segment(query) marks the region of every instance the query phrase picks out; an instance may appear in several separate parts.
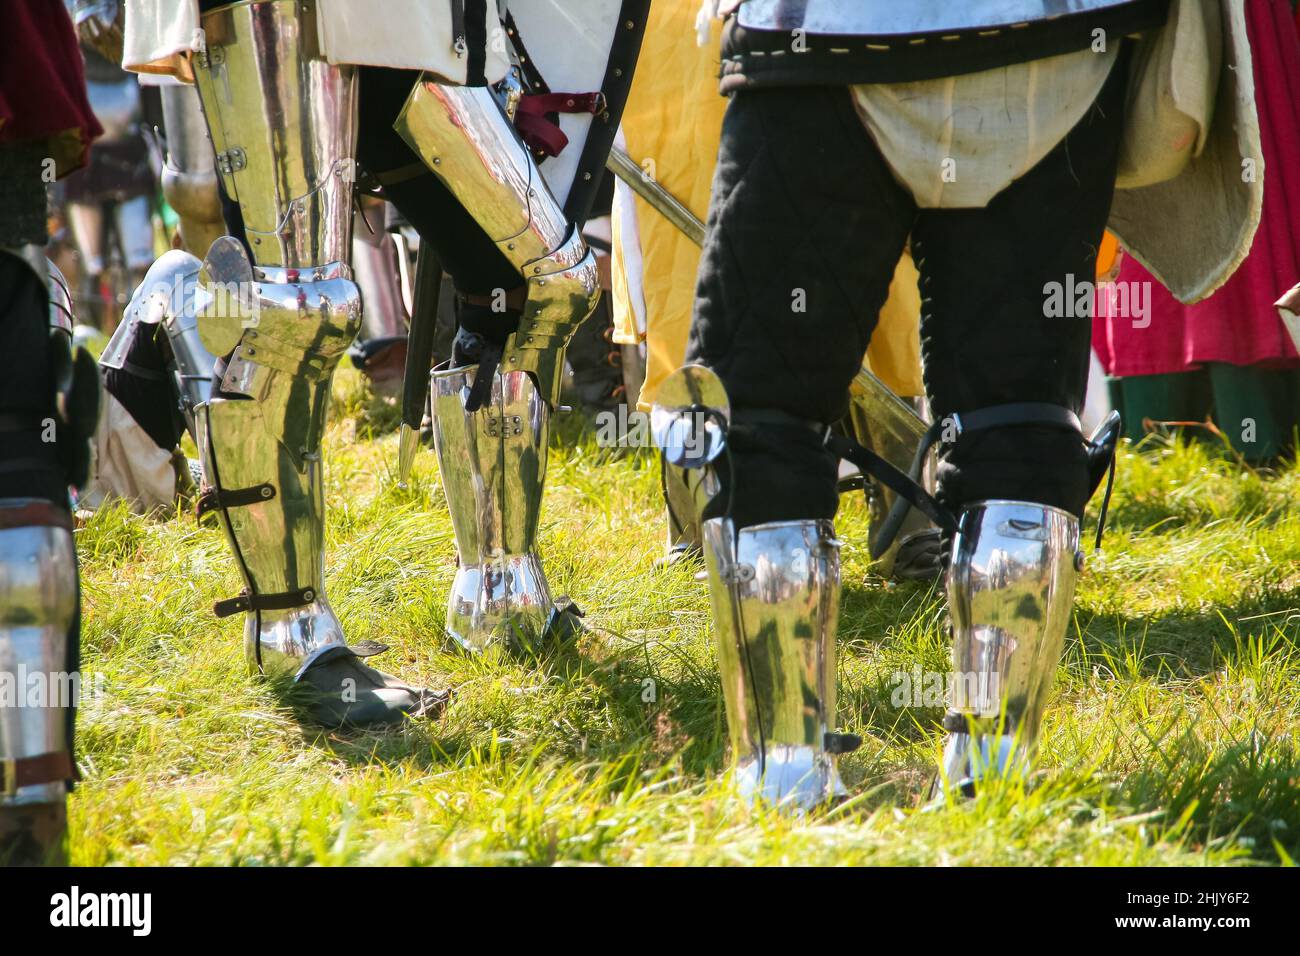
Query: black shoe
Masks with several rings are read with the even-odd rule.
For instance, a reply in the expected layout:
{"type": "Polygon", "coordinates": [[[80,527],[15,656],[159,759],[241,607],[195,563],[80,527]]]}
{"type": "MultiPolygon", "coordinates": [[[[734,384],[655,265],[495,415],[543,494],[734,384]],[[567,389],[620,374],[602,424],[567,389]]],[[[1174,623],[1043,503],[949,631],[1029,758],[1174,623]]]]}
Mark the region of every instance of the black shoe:
{"type": "Polygon", "coordinates": [[[427,717],[434,720],[441,715],[451,697],[451,691],[416,688],[364,664],[358,654],[350,648],[340,646],[319,656],[299,678],[298,684],[303,694],[301,701],[312,721],[324,727],[354,729],[397,725],[409,718],[427,717]]]}

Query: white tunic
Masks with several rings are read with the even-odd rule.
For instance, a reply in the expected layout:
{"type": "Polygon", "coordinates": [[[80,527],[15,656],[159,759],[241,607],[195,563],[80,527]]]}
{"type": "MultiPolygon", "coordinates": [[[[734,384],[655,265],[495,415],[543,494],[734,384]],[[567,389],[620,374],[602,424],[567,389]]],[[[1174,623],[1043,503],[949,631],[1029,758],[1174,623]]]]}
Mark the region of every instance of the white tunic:
{"type": "MultiPolygon", "coordinates": [[[[450,3],[421,0],[316,0],[315,7],[322,53],[331,63],[368,65],[429,71],[452,83],[465,83],[468,58],[457,55],[452,46],[450,3]]],[[[124,68],[136,72],[170,74],[191,82],[190,53],[202,48],[197,0],[125,0],[124,68]]],[[[485,31],[487,42],[485,72],[490,83],[503,79],[509,67],[495,4],[486,4],[485,31]]]]}

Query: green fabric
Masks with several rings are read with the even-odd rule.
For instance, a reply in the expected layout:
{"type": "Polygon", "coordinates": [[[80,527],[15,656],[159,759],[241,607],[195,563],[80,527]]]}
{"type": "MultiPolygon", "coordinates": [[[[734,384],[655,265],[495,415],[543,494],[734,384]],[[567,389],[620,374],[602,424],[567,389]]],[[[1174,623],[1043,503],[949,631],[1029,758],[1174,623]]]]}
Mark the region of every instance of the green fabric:
{"type": "MultiPolygon", "coordinates": [[[[1146,435],[1143,420],[1198,422],[1211,418],[1235,449],[1251,464],[1267,463],[1292,452],[1296,446],[1296,434],[1300,427],[1300,369],[1273,370],[1214,363],[1192,372],[1111,379],[1108,383],[1113,404],[1123,415],[1125,436],[1136,442],[1146,435]]],[[[1185,430],[1186,437],[1211,438],[1211,433],[1202,429],[1185,430]]]]}
{"type": "Polygon", "coordinates": [[[1295,432],[1300,426],[1300,370],[1272,370],[1215,363],[1209,366],[1208,373],[1214,396],[1214,420],[1239,452],[1250,462],[1267,462],[1287,453],[1295,447],[1295,432]]]}

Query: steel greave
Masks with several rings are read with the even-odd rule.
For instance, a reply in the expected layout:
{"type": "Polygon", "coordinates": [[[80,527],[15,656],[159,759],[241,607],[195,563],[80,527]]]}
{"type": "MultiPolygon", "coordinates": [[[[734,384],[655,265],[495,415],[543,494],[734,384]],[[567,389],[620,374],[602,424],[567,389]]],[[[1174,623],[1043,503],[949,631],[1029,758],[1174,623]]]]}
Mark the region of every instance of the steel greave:
{"type": "Polygon", "coordinates": [[[1039,727],[1070,621],[1077,573],[1082,561],[1077,517],[1045,505],[1013,501],[984,501],[966,508],[961,515],[948,576],[948,599],[953,631],[953,676],[946,724],[949,729],[939,786],[966,788],[984,774],[1022,771],[1035,748],[1039,727]]]}
{"type": "Polygon", "coordinates": [[[737,779],[743,797],[793,809],[806,809],[845,792],[826,742],[836,714],[836,636],[840,585],[839,546],[829,520],[778,522],[748,527],[736,532],[730,518],[716,518],[703,523],[704,548],[715,624],[715,643],[737,779]]]}
{"type": "Polygon", "coordinates": [[[457,545],[459,566],[449,599],[447,631],[465,649],[477,652],[495,644],[527,642],[541,635],[555,606],[535,546],[545,481],[549,410],[529,373],[497,371],[488,401],[475,413],[464,409],[478,366],[472,366],[432,374],[432,414],[435,446],[457,545]]]}
{"type": "MultiPolygon", "coordinates": [[[[68,751],[69,713],[80,687],[79,675],[69,673],[69,642],[77,611],[77,576],[72,533],[63,527],[32,526],[0,529],[0,760],[12,760],[68,751]]],[[[0,807],[63,801],[66,789],[63,781],[20,787],[11,796],[0,792],[0,807]]],[[[30,499],[0,499],[0,509],[25,505],[30,499]]]]}
{"type": "MultiPolygon", "coordinates": [[[[296,609],[249,612],[246,624],[246,646],[250,664],[299,675],[323,648],[344,643],[342,629],[324,597],[324,510],[321,450],[333,372],[360,323],[360,294],[341,266],[332,277],[313,282],[268,282],[256,284],[257,314],[229,359],[218,393],[199,411],[200,450],[206,482],[220,494],[269,484],[274,493],[264,499],[221,510],[223,524],[251,595],[268,595],[311,589],[312,600],[296,609]]],[[[282,270],[269,270],[283,280],[282,270]]]]}

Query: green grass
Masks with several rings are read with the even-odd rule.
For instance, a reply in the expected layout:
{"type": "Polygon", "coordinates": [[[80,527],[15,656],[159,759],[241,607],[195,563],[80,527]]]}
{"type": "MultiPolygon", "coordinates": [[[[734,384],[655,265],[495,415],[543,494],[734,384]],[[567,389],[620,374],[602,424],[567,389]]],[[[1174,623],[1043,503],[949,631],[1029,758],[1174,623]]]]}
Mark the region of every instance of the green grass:
{"type": "Polygon", "coordinates": [[[851,801],[800,820],[745,807],[727,788],[724,719],[711,647],[707,593],[690,567],[655,570],[663,536],[656,467],[649,455],[611,455],[587,439],[554,448],[540,544],[554,591],[574,597],[591,628],[575,645],[537,659],[469,657],[449,647],[443,629],[444,602],[454,571],[454,544],[432,453],[423,452],[408,490],[395,486],[395,413],[365,399],[355,372],[341,370],[327,445],[329,595],[354,640],[377,638],[393,648],[376,663],[407,678],[459,692],[444,718],[380,734],[325,733],[300,726],[270,685],[246,673],[238,619],[215,620],[210,603],[240,590],[237,572],[218,530],[183,513],[148,519],[105,508],[77,532],[83,575],[85,672],[103,674],[106,694],[85,707],[78,728],[83,781],[71,801],[73,858],[77,864],[888,864],[1153,865],[1289,863],[1300,855],[1300,755],[1294,735],[1300,720],[1300,509],[1300,470],[1255,475],[1199,445],[1168,444],[1122,455],[1104,556],[1082,577],[1073,627],[1045,723],[1039,768],[1027,785],[1007,784],[973,802],[926,811],[921,801],[938,752],[940,707],[896,709],[890,702],[894,671],[946,668],[943,604],[932,589],[883,582],[864,552],[866,512],[858,498],[845,500],[837,526],[846,543],[840,662],[840,725],[866,741],[841,763],[851,801]]]}

